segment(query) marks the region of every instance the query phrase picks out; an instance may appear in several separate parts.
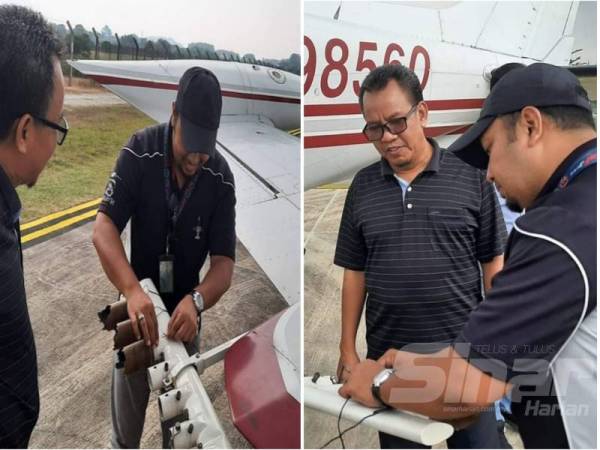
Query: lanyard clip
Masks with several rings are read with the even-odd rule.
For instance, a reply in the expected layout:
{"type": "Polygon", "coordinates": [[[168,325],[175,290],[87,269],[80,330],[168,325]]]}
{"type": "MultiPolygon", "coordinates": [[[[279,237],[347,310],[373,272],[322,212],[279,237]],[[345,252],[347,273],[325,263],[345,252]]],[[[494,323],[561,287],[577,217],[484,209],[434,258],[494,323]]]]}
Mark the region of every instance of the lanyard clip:
{"type": "Polygon", "coordinates": [[[171,254],[170,250],[172,237],[172,232],[169,232],[167,236],[166,243],[166,254],[169,255],[171,254]]]}

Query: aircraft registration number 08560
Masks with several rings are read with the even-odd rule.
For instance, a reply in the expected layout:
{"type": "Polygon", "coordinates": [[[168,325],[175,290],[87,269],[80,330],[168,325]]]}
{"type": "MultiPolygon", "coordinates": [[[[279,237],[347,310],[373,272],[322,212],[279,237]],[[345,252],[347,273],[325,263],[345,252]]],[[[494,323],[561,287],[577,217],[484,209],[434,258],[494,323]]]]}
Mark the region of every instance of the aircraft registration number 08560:
{"type": "MultiPolygon", "coordinates": [[[[339,38],[332,38],[325,44],[324,53],[326,64],[321,74],[320,89],[325,97],[332,98],[340,96],[348,85],[349,74],[347,66],[349,55],[349,46],[345,41],[339,38]],[[339,73],[339,82],[335,86],[330,86],[330,75],[335,72],[339,73]],[[335,48],[339,49],[337,59],[334,53],[335,48]]],[[[304,67],[304,94],[307,94],[315,80],[317,63],[317,50],[313,41],[308,36],[304,36],[304,45],[308,53],[304,67]]],[[[378,42],[360,41],[358,47],[358,55],[355,68],[357,73],[366,69],[370,71],[379,66],[374,60],[367,57],[367,52],[376,52],[378,48],[378,42]]],[[[428,82],[430,67],[430,57],[428,51],[420,45],[416,45],[412,50],[408,67],[413,71],[417,65],[418,58],[422,57],[424,65],[421,86],[423,90],[428,82]]],[[[406,56],[404,50],[398,43],[388,43],[381,64],[399,64],[403,62],[394,58],[406,56]]],[[[358,97],[360,89],[360,83],[357,79],[352,84],[354,92],[358,97]]]]}

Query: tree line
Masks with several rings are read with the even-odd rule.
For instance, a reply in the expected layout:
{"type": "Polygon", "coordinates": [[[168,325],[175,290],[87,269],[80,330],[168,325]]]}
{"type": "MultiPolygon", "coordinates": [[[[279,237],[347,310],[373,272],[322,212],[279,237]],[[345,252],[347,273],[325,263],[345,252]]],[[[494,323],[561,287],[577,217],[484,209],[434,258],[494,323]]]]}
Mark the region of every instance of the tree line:
{"type": "MultiPolygon", "coordinates": [[[[263,65],[280,69],[300,75],[300,54],[292,53],[287,59],[259,59],[252,53],[241,55],[234,51],[222,49],[215,49],[213,44],[202,42],[191,43],[186,47],[181,46],[171,39],[160,37],[140,37],[135,34],[127,34],[120,36],[112,31],[107,24],[99,30],[88,30],[80,24],[73,26],[73,59],[104,59],[135,60],[158,59],[205,59],[235,61],[263,65]]],[[[67,26],[63,24],[52,24],[53,29],[68,49],[65,56],[70,58],[71,35],[67,26]]]]}

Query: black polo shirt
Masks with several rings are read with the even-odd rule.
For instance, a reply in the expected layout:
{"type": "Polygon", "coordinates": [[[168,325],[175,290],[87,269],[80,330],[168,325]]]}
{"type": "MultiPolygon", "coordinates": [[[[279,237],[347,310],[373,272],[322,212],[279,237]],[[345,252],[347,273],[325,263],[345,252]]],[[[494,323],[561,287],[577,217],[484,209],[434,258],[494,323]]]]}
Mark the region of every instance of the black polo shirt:
{"type": "Polygon", "coordinates": [[[365,272],[367,296],[366,314],[368,358],[377,358],[388,349],[416,343],[450,343],[458,335],[473,308],[482,300],[482,282],[479,262],[485,263],[502,254],[506,237],[506,229],[494,190],[482,172],[464,163],[451,153],[439,148],[435,141],[429,140],[433,148],[432,157],[426,169],[413,180],[403,197],[401,188],[390,166],[384,159],[359,171],[349,188],[341,221],[334,263],[344,268],[365,272]]]}
{"type": "Polygon", "coordinates": [[[39,400],[35,343],[26,302],[19,228],[19,217],[21,206],[17,193],[0,166],[0,448],[22,448],[27,447],[30,435],[37,420],[39,412],[39,400]]]}
{"type": "MultiPolygon", "coordinates": [[[[114,170],[109,179],[99,210],[110,217],[120,232],[131,217],[131,265],[138,279],[151,278],[158,289],[159,283],[159,257],[165,253],[170,219],[165,190],[164,168],[166,151],[171,156],[171,126],[166,123],[144,129],[135,133],[121,151],[114,170]]],[[[171,252],[174,256],[174,294],[161,296],[170,313],[175,308],[179,301],[199,283],[199,272],[208,254],[225,256],[235,259],[235,192],[233,176],[227,163],[219,152],[215,153],[200,169],[195,187],[180,216],[174,229],[175,241],[171,252]]]]}
{"type": "Polygon", "coordinates": [[[531,207],[517,220],[508,242],[503,270],[494,278],[492,288],[486,299],[471,315],[455,344],[455,349],[477,367],[503,381],[509,381],[518,387],[513,392],[513,412],[517,419],[525,447],[546,448],[564,448],[569,446],[560,410],[556,411],[556,392],[548,390],[562,381],[557,377],[561,356],[568,354],[573,377],[558,390],[567,399],[578,392],[578,386],[584,390],[577,401],[571,402],[568,420],[575,421],[570,426],[571,442],[577,442],[577,433],[594,435],[592,441],[595,447],[596,418],[596,318],[590,317],[591,323],[586,323],[586,318],[596,311],[597,269],[596,258],[597,241],[596,218],[597,204],[596,165],[584,169],[563,189],[556,189],[563,175],[574,161],[589,150],[596,147],[596,140],[591,140],[573,151],[551,177],[531,207]],[[586,425],[587,415],[581,406],[583,397],[588,414],[593,414],[593,426],[586,425]],[[529,386],[538,386],[535,394],[528,394],[529,386]],[[574,344],[577,348],[569,348],[567,344],[574,344]],[[578,377],[588,378],[578,382],[578,377]]]}

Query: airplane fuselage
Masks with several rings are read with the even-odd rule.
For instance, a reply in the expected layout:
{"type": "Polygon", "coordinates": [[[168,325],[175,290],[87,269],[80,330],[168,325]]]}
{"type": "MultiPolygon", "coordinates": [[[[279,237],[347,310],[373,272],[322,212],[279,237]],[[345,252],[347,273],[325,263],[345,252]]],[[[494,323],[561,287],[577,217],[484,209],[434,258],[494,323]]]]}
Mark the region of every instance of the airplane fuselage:
{"type": "Polygon", "coordinates": [[[210,70],[218,75],[223,97],[222,120],[226,122],[228,116],[255,115],[270,119],[275,127],[286,130],[300,127],[299,96],[299,76],[267,67],[244,63],[208,60],[126,61],[81,61],[72,62],[75,67],[157,121],[165,122],[171,114],[170,104],[175,100],[179,78],[190,66],[197,65],[210,70]]]}
{"type": "MultiPolygon", "coordinates": [[[[504,24],[512,24],[518,11],[512,12],[501,5],[497,7],[457,2],[428,6],[353,2],[342,4],[339,19],[327,18],[323,15],[324,4],[313,7],[320,14],[312,14],[308,3],[305,18],[304,53],[304,124],[305,190],[322,184],[346,179],[378,158],[376,150],[361,134],[364,122],[358,102],[360,84],[369,72],[381,64],[400,63],[417,73],[430,111],[426,134],[437,139],[442,147],[447,146],[475,121],[489,89],[490,74],[493,69],[508,62],[519,62],[527,65],[541,60],[558,65],[567,65],[572,43],[568,28],[572,26],[575,14],[568,4],[547,5],[539,11],[525,4],[512,6],[531,14],[533,23],[503,28],[504,24]],[[549,14],[554,14],[557,22],[554,28],[540,23],[549,14]],[[465,15],[473,16],[471,26],[455,20],[465,15]],[[522,32],[530,32],[532,42],[522,42],[522,32]]],[[[328,6],[333,14],[338,4],[328,6]]]]}

